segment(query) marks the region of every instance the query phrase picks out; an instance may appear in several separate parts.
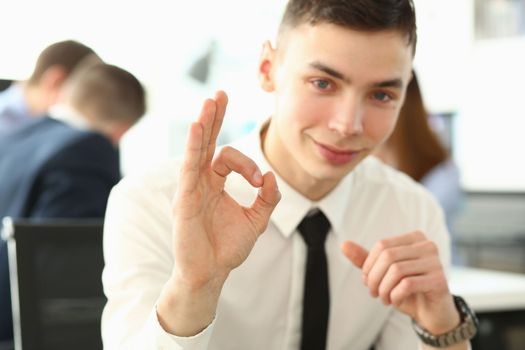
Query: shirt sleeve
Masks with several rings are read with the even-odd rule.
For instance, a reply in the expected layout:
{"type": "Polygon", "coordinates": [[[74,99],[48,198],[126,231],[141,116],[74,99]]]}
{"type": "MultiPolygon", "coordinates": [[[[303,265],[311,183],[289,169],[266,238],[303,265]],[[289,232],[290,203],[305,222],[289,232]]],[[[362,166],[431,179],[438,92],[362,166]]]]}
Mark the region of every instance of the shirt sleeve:
{"type": "Polygon", "coordinates": [[[418,337],[412,329],[410,317],[394,309],[393,308],[391,314],[386,322],[375,345],[374,350],[413,350],[420,349],[418,337]]]}
{"type": "Polygon", "coordinates": [[[199,334],[191,337],[177,337],[166,332],[159,323],[156,312],[156,304],[162,289],[170,276],[173,265],[173,259],[171,251],[171,231],[170,200],[167,196],[149,189],[139,184],[132,184],[128,181],[124,180],[112,190],[108,204],[104,230],[104,251],[105,265],[102,278],[105,293],[108,300],[102,315],[102,338],[105,349],[113,350],[122,349],[138,349],[145,350],[152,349],[174,350],[179,349],[196,350],[207,349],[214,326],[213,322],[199,334]]]}
{"type": "Polygon", "coordinates": [[[150,314],[143,332],[144,335],[142,345],[136,349],[162,349],[164,350],[173,349],[196,350],[207,349],[213,328],[214,322],[213,322],[207,327],[195,336],[187,337],[179,337],[168,333],[160,326],[155,308],[150,314]]]}

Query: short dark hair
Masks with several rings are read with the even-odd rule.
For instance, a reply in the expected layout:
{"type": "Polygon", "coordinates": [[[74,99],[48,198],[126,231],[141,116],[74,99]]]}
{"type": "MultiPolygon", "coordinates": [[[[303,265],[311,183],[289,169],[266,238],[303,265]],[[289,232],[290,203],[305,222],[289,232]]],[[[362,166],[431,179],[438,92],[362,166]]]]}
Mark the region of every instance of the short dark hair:
{"type": "Polygon", "coordinates": [[[289,0],[282,19],[279,31],[280,33],[287,28],[293,28],[305,23],[313,25],[324,23],[333,24],[353,29],[368,31],[397,30],[406,35],[408,40],[408,44],[413,46],[414,53],[417,40],[415,10],[414,5],[412,0],[289,0]]]}
{"type": "Polygon", "coordinates": [[[53,66],[58,66],[62,68],[67,77],[81,61],[88,56],[96,54],[93,49],[79,42],[72,40],[67,40],[54,43],[47,47],[42,51],[37,59],[32,75],[29,79],[29,83],[33,84],[38,83],[46,70],[53,66]]]}
{"type": "Polygon", "coordinates": [[[141,118],[146,112],[146,95],[144,87],[134,75],[127,71],[119,67],[88,58],[88,61],[79,66],[72,75],[68,82],[70,101],[73,107],[81,113],[86,113],[100,122],[114,122],[124,124],[131,126],[141,118]]]}

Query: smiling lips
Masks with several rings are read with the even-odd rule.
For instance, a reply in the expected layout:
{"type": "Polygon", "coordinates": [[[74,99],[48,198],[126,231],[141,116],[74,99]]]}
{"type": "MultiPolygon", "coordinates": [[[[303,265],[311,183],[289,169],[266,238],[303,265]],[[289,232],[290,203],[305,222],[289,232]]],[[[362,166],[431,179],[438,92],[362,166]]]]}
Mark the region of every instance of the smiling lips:
{"type": "Polygon", "coordinates": [[[315,142],[316,145],[321,155],[330,163],[334,165],[343,165],[348,163],[355,159],[361,152],[361,150],[353,151],[348,151],[338,150],[322,144],[315,142]]]}

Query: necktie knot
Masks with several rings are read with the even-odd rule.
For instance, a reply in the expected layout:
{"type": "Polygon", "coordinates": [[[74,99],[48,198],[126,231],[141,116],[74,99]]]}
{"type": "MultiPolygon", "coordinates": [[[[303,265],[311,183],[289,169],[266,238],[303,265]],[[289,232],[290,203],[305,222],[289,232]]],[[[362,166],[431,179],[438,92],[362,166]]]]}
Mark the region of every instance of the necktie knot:
{"type": "Polygon", "coordinates": [[[328,232],[330,227],[330,223],[322,211],[319,211],[314,214],[306,216],[301,222],[298,227],[299,232],[300,232],[305,242],[309,249],[324,248],[324,243],[328,232]]]}

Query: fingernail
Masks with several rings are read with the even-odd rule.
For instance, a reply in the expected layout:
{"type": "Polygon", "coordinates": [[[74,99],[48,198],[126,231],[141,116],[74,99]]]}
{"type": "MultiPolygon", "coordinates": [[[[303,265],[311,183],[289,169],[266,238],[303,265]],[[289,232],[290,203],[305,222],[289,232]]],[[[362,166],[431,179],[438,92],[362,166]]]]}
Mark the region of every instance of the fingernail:
{"type": "Polygon", "coordinates": [[[257,169],[253,175],[253,178],[256,183],[261,183],[262,181],[262,175],[260,171],[260,170],[257,169]]]}

